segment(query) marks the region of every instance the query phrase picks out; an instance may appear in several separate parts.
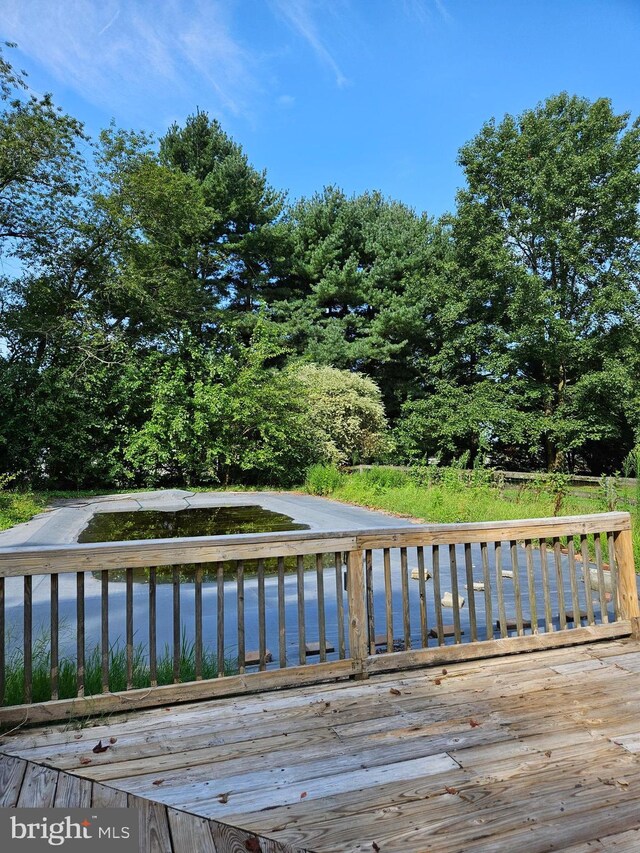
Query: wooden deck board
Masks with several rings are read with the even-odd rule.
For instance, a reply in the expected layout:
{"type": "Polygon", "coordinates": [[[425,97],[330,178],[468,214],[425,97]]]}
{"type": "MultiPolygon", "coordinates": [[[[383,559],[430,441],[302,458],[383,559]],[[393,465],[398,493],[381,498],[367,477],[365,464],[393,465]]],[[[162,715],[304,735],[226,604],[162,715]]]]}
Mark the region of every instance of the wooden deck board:
{"type": "Polygon", "coordinates": [[[637,642],[615,640],[514,656],[376,675],[365,681],[325,685],[114,715],[106,722],[77,730],[56,726],[15,732],[0,742],[0,780],[4,805],[125,805],[141,809],[145,851],[224,853],[232,851],[347,853],[379,850],[383,853],[498,853],[504,851],[587,853],[609,850],[624,853],[640,849],[640,647],[637,642]],[[116,738],[104,754],[91,752],[98,740],[107,743],[116,738]]]}

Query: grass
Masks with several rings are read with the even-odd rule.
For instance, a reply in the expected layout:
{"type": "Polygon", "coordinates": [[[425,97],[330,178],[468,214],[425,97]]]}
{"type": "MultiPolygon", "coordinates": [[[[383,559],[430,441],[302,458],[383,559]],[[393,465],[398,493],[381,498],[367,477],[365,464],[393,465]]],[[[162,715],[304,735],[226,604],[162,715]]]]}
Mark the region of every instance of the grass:
{"type": "Polygon", "coordinates": [[[7,529],[15,525],[29,520],[44,509],[48,497],[41,493],[5,491],[0,490],[0,530],[7,529]]]}
{"type": "Polygon", "coordinates": [[[352,474],[331,473],[311,470],[304,489],[312,494],[322,494],[337,500],[412,518],[428,523],[449,523],[514,520],[559,515],[580,515],[617,509],[631,512],[635,563],[640,570],[640,512],[629,491],[619,489],[612,506],[612,496],[597,488],[587,492],[583,488],[569,489],[559,497],[558,488],[533,481],[518,487],[495,483],[486,471],[466,472],[455,469],[440,469],[436,474],[418,469],[412,473],[379,467],[352,474]]]}
{"type": "MultiPolygon", "coordinates": [[[[51,659],[48,644],[43,638],[34,643],[33,656],[33,703],[51,700],[51,659]]],[[[5,705],[21,704],[24,700],[24,662],[22,654],[16,651],[7,660],[5,675],[5,705]]],[[[109,656],[109,692],[125,691],[127,684],[127,664],[125,647],[116,646],[111,648],[109,656]]],[[[85,696],[94,695],[102,693],[100,648],[96,645],[85,658],[85,696]]],[[[77,697],[77,666],[75,661],[69,658],[59,660],[59,699],[73,698],[77,697]]],[[[141,644],[134,649],[133,662],[133,688],[149,688],[151,683],[146,647],[141,644]]],[[[196,681],[195,655],[195,644],[182,637],[180,660],[180,682],[196,681]]],[[[173,654],[167,645],[157,661],[157,677],[159,685],[173,684],[173,654]]],[[[214,652],[203,650],[202,679],[217,678],[217,656],[214,652]]],[[[226,660],[225,665],[225,675],[233,674],[238,670],[235,661],[226,660]]]]}

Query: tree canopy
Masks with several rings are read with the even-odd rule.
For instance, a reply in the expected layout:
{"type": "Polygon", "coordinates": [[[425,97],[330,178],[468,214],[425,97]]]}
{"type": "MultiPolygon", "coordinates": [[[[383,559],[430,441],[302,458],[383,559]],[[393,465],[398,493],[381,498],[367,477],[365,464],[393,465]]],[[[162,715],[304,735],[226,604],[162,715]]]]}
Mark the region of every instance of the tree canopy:
{"type": "Polygon", "coordinates": [[[79,122],[56,109],[51,96],[29,96],[24,80],[0,53],[0,253],[11,262],[0,279],[0,470],[33,484],[78,487],[170,483],[297,483],[312,463],[421,462],[432,457],[511,467],[613,472],[640,439],[639,346],[639,278],[640,126],[603,99],[592,101],[562,93],[517,116],[489,121],[458,155],[466,179],[454,212],[436,221],[372,190],[350,198],[334,186],[290,204],[215,120],[199,110],[156,141],[144,134],[110,127],[91,143],[79,122]]]}

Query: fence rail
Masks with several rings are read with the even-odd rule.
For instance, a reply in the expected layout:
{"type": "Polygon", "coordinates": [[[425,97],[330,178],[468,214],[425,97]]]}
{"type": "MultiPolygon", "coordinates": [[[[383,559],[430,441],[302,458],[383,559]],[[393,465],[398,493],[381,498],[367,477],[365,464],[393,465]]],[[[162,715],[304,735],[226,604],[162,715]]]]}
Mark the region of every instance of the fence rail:
{"type": "Polygon", "coordinates": [[[603,513],[589,516],[321,533],[308,531],[83,545],[0,548],[0,724],[35,722],[349,677],[365,678],[371,672],[540,648],[637,633],[640,620],[628,513],[603,513]],[[114,682],[114,659],[120,660],[121,683],[114,682]]]}

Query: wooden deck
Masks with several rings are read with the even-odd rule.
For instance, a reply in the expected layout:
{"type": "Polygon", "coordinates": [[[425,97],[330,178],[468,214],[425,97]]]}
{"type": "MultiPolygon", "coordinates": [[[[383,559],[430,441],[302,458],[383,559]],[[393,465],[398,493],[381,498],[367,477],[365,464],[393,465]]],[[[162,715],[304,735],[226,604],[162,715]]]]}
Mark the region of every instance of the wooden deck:
{"type": "Polygon", "coordinates": [[[462,853],[502,851],[585,853],[640,850],[640,644],[633,640],[615,640],[575,647],[375,676],[365,681],[336,683],[122,714],[79,728],[56,726],[14,732],[1,740],[0,805],[127,805],[141,809],[146,850],[161,853],[226,853],[230,851],[313,851],[332,853],[356,851],[462,853]],[[100,754],[92,751],[99,740],[110,748],[100,754]]]}

